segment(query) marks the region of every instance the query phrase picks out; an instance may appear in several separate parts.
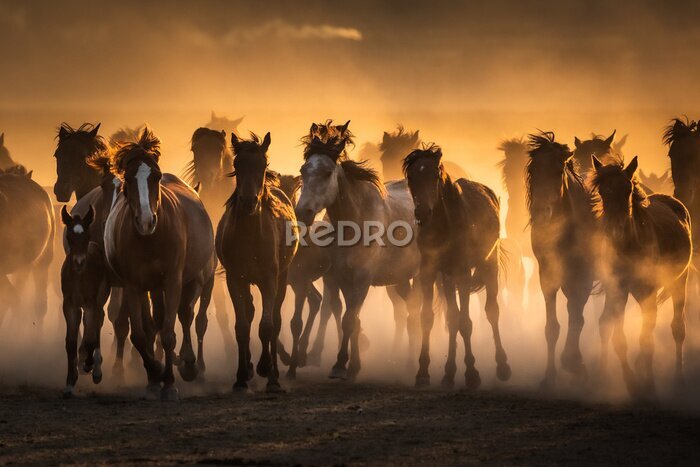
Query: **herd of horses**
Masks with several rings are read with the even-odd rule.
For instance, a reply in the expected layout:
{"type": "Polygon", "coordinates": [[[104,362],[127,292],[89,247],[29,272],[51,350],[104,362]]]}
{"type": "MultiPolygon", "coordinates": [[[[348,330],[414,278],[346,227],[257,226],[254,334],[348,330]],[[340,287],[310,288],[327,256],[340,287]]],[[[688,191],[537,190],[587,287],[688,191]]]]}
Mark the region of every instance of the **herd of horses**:
{"type": "Polygon", "coordinates": [[[300,175],[281,175],[269,169],[270,133],[243,139],[235,129],[240,122],[212,117],[211,124],[196,130],[191,139],[192,161],[185,167],[182,178],[160,171],[160,141],[148,126],[117,131],[107,142],[99,133],[100,125],[59,126],[55,156],[58,176],[53,189],[57,202],[68,203],[74,192],[77,200],[71,209],[60,207],[63,235],[57,235],[55,208],[47,191],[31,179],[32,173],[12,160],[0,135],[0,242],[0,318],[20,305],[20,294],[30,273],[36,286],[34,312],[39,323],[46,313],[48,280],[55,248],[66,251],[60,275],[66,331],[67,375],[64,396],[72,395],[81,367],[98,384],[102,378],[100,336],[106,310],[113,325],[116,344],[115,375],[122,373],[124,348],[128,336],[144,362],[150,396],[171,400],[178,397],[173,366],[185,381],[195,380],[205,372],[204,341],[212,298],[228,357],[239,359],[234,389],[245,390],[255,373],[267,380],[267,391],[281,391],[279,362],[288,366],[287,376],[294,379],[298,368],[319,363],[328,322],[335,318],[340,347],[329,377],[351,379],[359,374],[364,340],[359,313],[371,286],[385,287],[394,309],[396,349],[407,333],[411,360],[418,356],[417,386],[430,385],[430,338],[437,306],[443,306],[448,332],[448,352],[442,384],[454,385],[458,334],[464,342],[465,385],[476,389],[481,382],[471,345],[470,295],[485,289],[485,313],[493,331],[497,378],[508,381],[512,373],[499,331],[500,291],[505,286],[517,302],[525,285],[521,258],[532,256],[545,304],[547,361],[543,386],[550,389],[556,381],[557,295],[560,290],[567,299],[568,329],[560,366],[582,383],[588,376],[578,342],[584,325],[584,307],[596,287],[605,293],[605,305],[600,317],[601,371],[604,376],[610,340],[618,357],[630,395],[649,398],[655,391],[652,365],[657,307],[668,296],[673,302],[672,332],[676,345],[676,379],[682,382],[686,293],[697,294],[693,246],[700,234],[700,195],[700,129],[695,121],[674,119],[664,135],[671,162],[673,197],[666,186],[668,176],[642,175],[636,156],[625,165],[621,141],[596,135],[583,142],[576,137],[574,151],[546,131],[501,143],[503,180],[508,195],[507,236],[501,239],[500,201],[492,189],[469,178],[459,166],[444,159],[440,146],[421,142],[418,131],[384,132],[382,143],[361,148],[370,161],[350,158],[354,137],[348,124],[314,123],[302,140],[304,151],[300,175]],[[391,242],[317,245],[297,226],[310,226],[322,219],[333,225],[373,222],[384,227],[401,220],[415,230],[415,240],[398,246],[391,242]],[[629,294],[640,304],[643,318],[639,353],[634,366],[629,365],[623,324],[629,294]],[[263,350],[255,368],[249,344],[255,309],[251,286],[257,286],[263,303],[258,333],[263,350]],[[279,338],[282,325],[281,310],[288,284],[294,293],[291,349],[285,349],[279,338]],[[235,344],[227,314],[224,281],[235,313],[235,344]],[[183,339],[177,352],[175,326],[179,319],[183,339]],[[320,313],[316,336],[309,351],[312,329],[320,313]],[[191,335],[193,321],[197,340],[196,354],[191,335]],[[302,312],[308,302],[306,324],[302,312]]]}

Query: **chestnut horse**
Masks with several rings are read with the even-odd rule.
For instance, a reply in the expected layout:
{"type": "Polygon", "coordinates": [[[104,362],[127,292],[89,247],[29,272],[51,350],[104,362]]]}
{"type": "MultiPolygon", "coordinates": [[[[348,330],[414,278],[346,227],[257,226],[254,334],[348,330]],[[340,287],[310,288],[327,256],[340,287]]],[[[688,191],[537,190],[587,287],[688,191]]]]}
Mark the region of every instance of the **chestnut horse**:
{"type": "MultiPolygon", "coordinates": [[[[177,390],[174,385],[173,363],[176,340],[174,328],[176,318],[180,318],[183,334],[178,370],[185,381],[193,381],[198,372],[191,340],[191,328],[196,300],[201,299],[196,328],[200,343],[206,326],[201,326],[200,319],[205,320],[214,280],[215,261],[211,221],[195,191],[176,176],[162,173],[158,164],[160,156],[160,142],[147,126],[142,132],[137,143],[122,143],[112,156],[112,168],[123,181],[122,191],[108,217],[105,229],[105,252],[108,263],[125,287],[126,304],[129,308],[132,342],[141,355],[147,372],[150,392],[156,390],[162,381],[161,397],[165,399],[177,399],[177,390]],[[156,330],[160,335],[165,353],[165,369],[155,357],[153,347],[156,330]],[[153,321],[142,318],[142,303],[147,292],[151,295],[153,302],[153,321]]],[[[200,346],[198,360],[202,359],[200,346]]]]}

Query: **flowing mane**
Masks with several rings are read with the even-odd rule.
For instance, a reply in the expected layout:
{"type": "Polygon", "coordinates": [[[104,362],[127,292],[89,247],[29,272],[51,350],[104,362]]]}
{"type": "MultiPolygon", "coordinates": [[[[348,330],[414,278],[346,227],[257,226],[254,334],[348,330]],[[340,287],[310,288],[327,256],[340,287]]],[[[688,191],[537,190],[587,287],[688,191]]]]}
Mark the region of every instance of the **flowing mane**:
{"type": "MultiPolygon", "coordinates": [[[[528,155],[528,147],[526,141],[522,138],[511,138],[513,139],[503,140],[497,149],[504,152],[504,157],[497,165],[502,171],[502,181],[507,189],[521,183],[523,175],[522,172],[527,163],[528,155]]],[[[508,194],[512,196],[517,193],[510,193],[510,189],[508,194]]]]}
{"type": "Polygon", "coordinates": [[[87,164],[98,172],[104,177],[112,172],[112,161],[110,155],[106,152],[102,153],[99,153],[92,156],[87,159],[87,164]]]}
{"type": "Polygon", "coordinates": [[[160,155],[160,141],[148,126],[145,126],[137,142],[120,142],[115,149],[111,158],[111,169],[114,174],[120,177],[123,176],[126,165],[131,160],[136,157],[140,157],[144,156],[152,158],[159,163],[160,155]]]}
{"type": "Polygon", "coordinates": [[[694,134],[697,135],[699,130],[697,121],[689,120],[686,115],[683,119],[679,118],[674,118],[666,128],[663,135],[663,140],[664,144],[669,145],[681,138],[694,134]]]}
{"type": "Polygon", "coordinates": [[[340,164],[347,179],[352,182],[368,182],[374,186],[383,197],[386,195],[386,190],[381,178],[377,172],[369,166],[367,161],[356,161],[348,159],[340,162],[340,164]]]}
{"type": "Polygon", "coordinates": [[[90,155],[94,155],[98,153],[103,153],[107,151],[107,146],[103,137],[99,135],[93,136],[91,133],[96,130],[98,126],[88,123],[84,123],[76,129],[72,127],[64,121],[59,127],[56,138],[59,144],[63,141],[74,138],[81,140],[84,144],[88,145],[90,155]]]}
{"type": "Polygon", "coordinates": [[[389,151],[393,149],[397,149],[402,150],[402,149],[415,147],[419,142],[418,131],[413,132],[411,131],[407,131],[402,125],[398,125],[396,131],[392,133],[385,132],[383,140],[379,145],[379,149],[383,152],[389,151]]]}
{"type": "Polygon", "coordinates": [[[354,134],[348,128],[349,121],[342,125],[334,125],[332,119],[328,119],[323,123],[313,123],[308,134],[301,138],[301,143],[305,146],[304,157],[308,159],[307,152],[312,145],[316,144],[315,139],[322,143],[328,143],[334,145],[339,145],[342,141],[342,147],[338,156],[332,155],[333,159],[341,158],[345,159],[348,158],[348,147],[355,147],[354,134]]]}

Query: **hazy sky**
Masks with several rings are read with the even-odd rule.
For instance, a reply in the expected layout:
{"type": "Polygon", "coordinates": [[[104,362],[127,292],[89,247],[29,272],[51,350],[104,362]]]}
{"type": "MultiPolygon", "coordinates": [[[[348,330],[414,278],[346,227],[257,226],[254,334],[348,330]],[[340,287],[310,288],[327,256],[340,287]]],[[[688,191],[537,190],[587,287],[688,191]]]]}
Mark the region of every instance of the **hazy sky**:
{"type": "MultiPolygon", "coordinates": [[[[495,151],[499,138],[527,133],[537,128],[556,130],[570,144],[574,134],[607,133],[614,128],[631,135],[627,148],[648,156],[642,160],[660,170],[666,166],[659,134],[670,117],[695,112],[700,88],[700,2],[642,1],[363,1],[70,1],[0,1],[0,131],[5,131],[15,154],[51,154],[56,125],[64,119],[76,124],[100,120],[108,132],[119,126],[149,121],[159,130],[177,135],[165,139],[184,155],[191,132],[214,108],[233,117],[247,114],[246,127],[259,131],[273,129],[273,151],[299,152],[296,142],[311,121],[327,118],[351,119],[361,141],[375,141],[398,121],[420,129],[425,137],[448,145],[466,165],[474,152],[495,151]],[[26,136],[30,130],[41,135],[41,140],[26,136]]],[[[50,164],[36,172],[49,182],[50,164]]],[[[299,164],[285,160],[285,171],[299,164]]]]}

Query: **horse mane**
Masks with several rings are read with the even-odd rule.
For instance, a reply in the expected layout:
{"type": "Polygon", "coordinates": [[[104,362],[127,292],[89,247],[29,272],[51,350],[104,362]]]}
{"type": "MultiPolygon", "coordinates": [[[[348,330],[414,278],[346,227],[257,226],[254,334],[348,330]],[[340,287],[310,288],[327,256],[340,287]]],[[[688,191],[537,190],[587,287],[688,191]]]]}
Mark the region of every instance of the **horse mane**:
{"type": "Polygon", "coordinates": [[[92,137],[91,132],[95,130],[96,126],[90,123],[84,123],[76,129],[71,126],[66,122],[62,122],[59,127],[57,132],[56,139],[59,139],[58,144],[61,144],[60,135],[62,133],[66,134],[66,139],[77,138],[85,144],[89,146],[89,151],[91,155],[107,151],[107,146],[103,137],[99,135],[92,137]]]}
{"type": "Polygon", "coordinates": [[[336,160],[339,158],[348,159],[348,147],[355,147],[354,134],[347,128],[341,132],[342,125],[334,125],[332,119],[328,119],[323,123],[314,123],[308,134],[301,138],[301,144],[305,147],[304,154],[305,160],[312,154],[307,155],[307,151],[312,150],[316,137],[322,143],[338,145],[344,141],[344,145],[340,151],[338,156],[332,155],[325,152],[316,152],[313,154],[324,154],[328,155],[336,160]]]}
{"type": "Polygon", "coordinates": [[[666,128],[663,135],[663,140],[664,144],[669,145],[681,138],[685,136],[692,135],[693,133],[697,134],[699,129],[698,126],[698,122],[691,120],[685,115],[682,119],[677,117],[672,119],[666,128]]]}
{"type": "Polygon", "coordinates": [[[98,172],[104,177],[112,172],[112,161],[110,155],[106,152],[102,153],[99,153],[89,157],[86,161],[88,166],[89,166],[98,172]]]}
{"type": "Polygon", "coordinates": [[[414,150],[403,159],[402,164],[402,170],[404,177],[407,175],[407,171],[412,164],[420,158],[429,157],[437,158],[438,160],[443,156],[441,147],[434,143],[424,143],[422,148],[414,150]]]}
{"type": "MultiPolygon", "coordinates": [[[[593,203],[594,211],[597,217],[601,217],[604,212],[604,208],[601,196],[599,194],[599,189],[600,185],[605,178],[622,174],[624,167],[624,161],[617,161],[603,166],[595,170],[590,183],[593,190],[593,195],[592,199],[593,203]]],[[[639,180],[636,173],[632,179],[633,188],[632,195],[633,210],[636,208],[645,207],[649,205],[648,197],[639,180]]]]}
{"type": "Polygon", "coordinates": [[[502,170],[502,181],[508,191],[511,197],[518,193],[511,193],[511,189],[522,182],[522,172],[527,163],[528,147],[526,142],[523,137],[507,139],[501,142],[497,149],[504,152],[504,158],[496,165],[502,170]]]}
{"type": "Polygon", "coordinates": [[[346,155],[344,139],[337,135],[329,138],[325,141],[317,136],[312,137],[310,136],[302,139],[303,144],[305,145],[303,155],[305,160],[314,155],[319,154],[325,155],[336,161],[341,160],[348,160],[346,155]]]}
{"type": "Polygon", "coordinates": [[[135,142],[139,140],[139,136],[145,125],[140,125],[135,128],[127,127],[121,127],[110,136],[109,140],[110,146],[115,147],[122,142],[135,142]]]}
{"type": "MultiPolygon", "coordinates": [[[[204,127],[199,127],[193,134],[190,141],[191,149],[193,151],[198,142],[203,138],[208,137],[214,138],[221,144],[223,153],[224,165],[227,167],[232,167],[233,156],[227,144],[225,135],[219,131],[204,127]]],[[[182,177],[188,184],[193,185],[198,183],[194,158],[185,165],[182,173],[182,177]]]]}
{"type": "Polygon", "coordinates": [[[397,130],[392,133],[385,132],[385,137],[379,145],[379,149],[383,152],[393,148],[404,148],[418,143],[417,132],[407,131],[402,124],[397,125],[397,130]]]}
{"type": "Polygon", "coordinates": [[[368,161],[356,161],[348,159],[339,162],[347,179],[353,182],[368,182],[375,187],[382,197],[384,197],[386,193],[386,189],[382,180],[378,173],[368,165],[368,161]]]}
{"type": "Polygon", "coordinates": [[[148,157],[153,158],[157,164],[160,158],[160,141],[148,126],[145,125],[137,142],[119,142],[111,157],[111,169],[114,174],[118,176],[122,176],[124,172],[126,164],[135,157],[148,157]]]}

